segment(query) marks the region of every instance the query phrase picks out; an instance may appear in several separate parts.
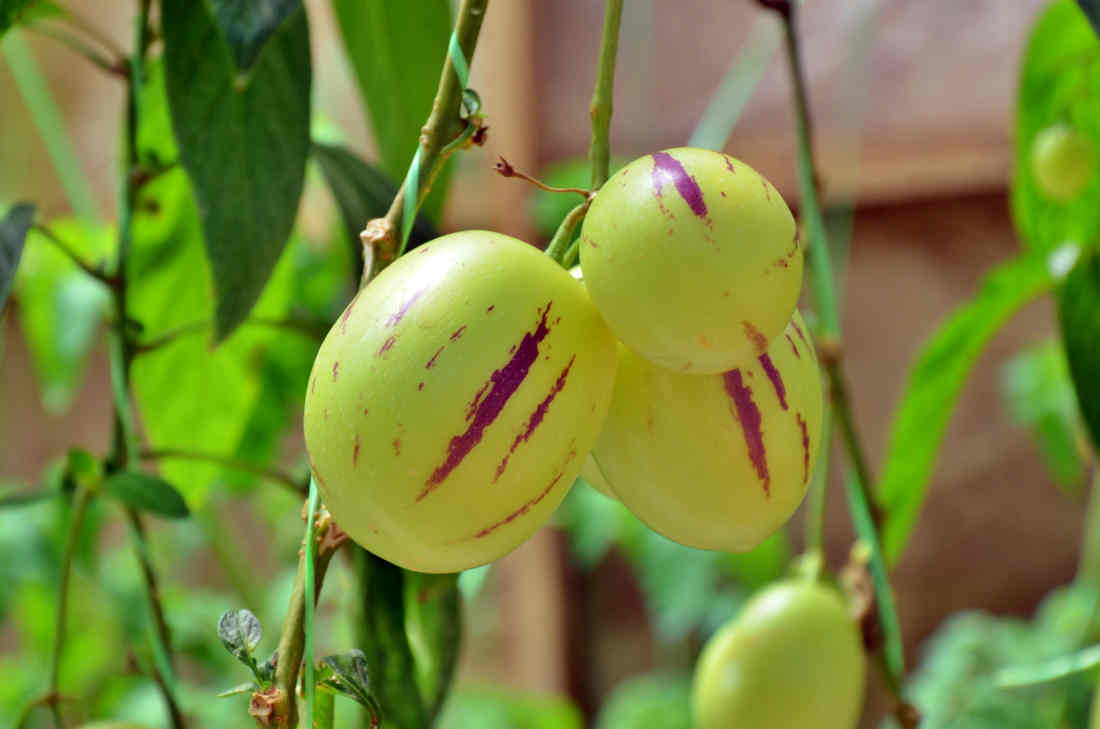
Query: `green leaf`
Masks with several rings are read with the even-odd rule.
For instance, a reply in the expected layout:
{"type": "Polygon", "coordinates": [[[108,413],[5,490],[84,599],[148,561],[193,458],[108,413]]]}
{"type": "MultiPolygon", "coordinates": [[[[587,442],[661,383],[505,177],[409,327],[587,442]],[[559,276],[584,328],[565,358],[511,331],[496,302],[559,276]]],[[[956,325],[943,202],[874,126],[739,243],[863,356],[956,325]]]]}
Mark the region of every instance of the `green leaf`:
{"type": "Polygon", "coordinates": [[[1079,5],[1088,18],[1093,27],[1095,32],[1100,32],[1100,0],[1078,0],[1079,5]]]}
{"type": "Polygon", "coordinates": [[[103,484],[103,491],[132,507],[169,518],[181,518],[189,516],[190,512],[180,493],[168,482],[158,477],[134,471],[120,471],[109,476],[103,484]]]}
{"type": "Polygon", "coordinates": [[[319,684],[332,691],[350,697],[368,710],[372,727],[381,721],[382,712],[378,701],[372,693],[367,662],[362,651],[354,649],[341,654],[327,656],[321,659],[322,677],[319,684]]]}
{"type": "Polygon", "coordinates": [[[26,237],[34,216],[34,205],[27,203],[13,205],[0,221],[0,310],[2,310],[12,286],[25,243],[26,237]]]}
{"type": "MultiPolygon", "coordinates": [[[[346,233],[346,238],[354,260],[361,260],[363,247],[358,234],[370,219],[385,216],[397,192],[397,187],[385,173],[366,163],[349,150],[343,147],[315,142],[312,147],[313,157],[318,163],[340,211],[346,233]]],[[[438,236],[435,226],[422,214],[418,214],[411,232],[407,251],[438,236]]]]}
{"type": "Polygon", "coordinates": [[[1059,341],[1051,340],[1043,344],[1023,351],[1003,366],[1001,379],[1004,396],[1009,413],[1014,421],[1031,429],[1049,472],[1058,484],[1065,487],[1080,487],[1084,480],[1085,471],[1078,445],[1078,437],[1081,432],[1080,415],[1063,348],[1059,341]]]}
{"type": "Polygon", "coordinates": [[[301,0],[210,0],[217,22],[233,53],[237,66],[243,70],[247,70],[254,64],[265,44],[291,14],[301,8],[301,0]]]}
{"type": "Polygon", "coordinates": [[[258,685],[253,682],[244,682],[246,683],[239,684],[229,689],[219,692],[214,695],[218,698],[226,698],[244,694],[249,694],[255,691],[259,688],[258,685]]]}
{"type": "Polygon", "coordinates": [[[1055,123],[1068,123],[1092,140],[1094,149],[1100,150],[1100,107],[1093,101],[1100,88],[1100,42],[1081,9],[1071,0],[1055,0],[1038,17],[1028,42],[1020,74],[1016,111],[1014,174],[1011,195],[1012,209],[1015,225],[1026,247],[1035,250],[1051,250],[1067,241],[1089,243],[1100,235],[1100,175],[1094,173],[1082,192],[1068,202],[1050,200],[1042,194],[1032,171],[1032,149],[1036,134],[1055,123]]]}
{"type": "Polygon", "coordinates": [[[1003,669],[996,675],[996,682],[999,686],[1007,688],[1026,686],[1058,680],[1081,672],[1088,671],[1100,666],[1100,644],[1070,655],[1062,656],[1042,663],[1022,666],[1014,666],[1003,669]]]}
{"type": "Polygon", "coordinates": [[[461,599],[459,592],[457,574],[432,575],[405,571],[405,626],[408,643],[417,668],[416,679],[425,708],[430,720],[438,713],[453,681],[460,647],[462,630],[461,599]]]}
{"type": "Polygon", "coordinates": [[[8,30],[14,26],[32,22],[40,18],[54,16],[62,13],[61,8],[48,0],[0,0],[0,38],[8,30]]]}
{"type": "Polygon", "coordinates": [[[986,275],[975,297],[955,310],[924,344],[910,370],[902,397],[894,416],[879,489],[879,498],[885,518],[882,528],[883,547],[888,561],[893,564],[899,559],[919,515],[935,465],[940,444],[961,390],[974,364],[988,342],[1019,308],[1053,286],[1053,279],[1045,256],[1034,253],[1000,264],[986,275]]]}
{"type": "MultiPolygon", "coordinates": [[[[18,310],[20,322],[38,379],[42,403],[47,411],[57,413],[67,410],[80,386],[90,352],[98,342],[102,323],[110,305],[110,295],[104,286],[89,277],[39,232],[33,229],[29,232],[16,277],[14,293],[21,303],[18,310]]],[[[71,220],[62,220],[49,223],[51,232],[86,261],[98,261],[109,255],[114,249],[113,230],[71,220]]]]}
{"type": "MultiPolygon", "coordinates": [[[[404,0],[332,0],[347,55],[367,110],[384,171],[394,180],[404,180],[418,142],[421,128],[429,116],[445,58],[452,27],[449,0],[421,0],[415,3],[404,0]]],[[[441,170],[422,209],[430,219],[439,220],[451,168],[448,164],[441,170]]]]}
{"type": "Polygon", "coordinates": [[[597,729],[692,729],[691,676],[662,673],[653,673],[630,678],[617,685],[601,709],[595,725],[597,729]]]}
{"type": "Polygon", "coordinates": [[[1097,345],[1100,340],[1100,258],[1094,254],[1086,257],[1078,263],[1066,278],[1059,291],[1058,302],[1059,321],[1068,364],[1083,419],[1092,437],[1094,445],[1100,444],[1100,349],[1097,345]]]}
{"type": "MultiPolygon", "coordinates": [[[[532,694],[513,690],[468,687],[453,693],[447,702],[437,724],[437,729],[583,729],[584,723],[581,714],[573,704],[562,698],[532,694]]],[[[664,729],[653,725],[652,729],[664,729]]]]}
{"type": "Polygon", "coordinates": [[[225,647],[235,658],[254,672],[256,671],[256,661],[254,657],[254,650],[262,638],[262,627],[258,618],[250,611],[246,609],[224,611],[218,622],[218,636],[225,647]]]}
{"type": "Polygon", "coordinates": [[[220,342],[245,320],[264,288],[289,237],[302,191],[309,144],[310,93],[311,77],[309,34],[304,10],[298,10],[282,26],[248,74],[238,72],[211,16],[190,0],[165,0],[162,7],[162,30],[165,42],[164,69],[172,119],[180,158],[192,182],[202,218],[206,250],[211,264],[216,299],[215,336],[220,342]]]}
{"type": "MultiPolygon", "coordinates": [[[[176,168],[160,175],[143,186],[135,210],[127,295],[129,314],[143,324],[142,341],[153,341],[179,333],[164,345],[136,356],[132,372],[133,387],[150,447],[209,452],[262,464],[276,457],[276,444],[299,404],[317,344],[313,338],[267,326],[245,326],[212,352],[207,338],[213,313],[213,297],[196,204],[183,170],[176,168]]],[[[283,321],[299,306],[319,309],[337,291],[332,281],[346,278],[346,271],[327,272],[332,256],[323,256],[295,240],[283,254],[253,315],[283,321]],[[323,291],[312,291],[316,283],[323,291]]],[[[142,86],[139,153],[144,164],[153,159],[175,159],[173,140],[155,133],[169,127],[162,65],[154,63],[147,67],[147,83],[142,86]]],[[[161,474],[179,487],[193,509],[201,506],[215,479],[252,483],[239,476],[227,476],[221,467],[195,461],[173,459],[162,464],[161,474]]],[[[324,310],[333,319],[339,311],[324,310]]]]}
{"type": "Polygon", "coordinates": [[[373,694],[379,702],[387,727],[393,729],[420,729],[428,725],[426,706],[418,690],[411,690],[415,684],[417,667],[407,638],[404,600],[404,570],[359,548],[354,547],[360,593],[357,616],[353,622],[356,632],[356,644],[363,650],[367,663],[373,694]]]}

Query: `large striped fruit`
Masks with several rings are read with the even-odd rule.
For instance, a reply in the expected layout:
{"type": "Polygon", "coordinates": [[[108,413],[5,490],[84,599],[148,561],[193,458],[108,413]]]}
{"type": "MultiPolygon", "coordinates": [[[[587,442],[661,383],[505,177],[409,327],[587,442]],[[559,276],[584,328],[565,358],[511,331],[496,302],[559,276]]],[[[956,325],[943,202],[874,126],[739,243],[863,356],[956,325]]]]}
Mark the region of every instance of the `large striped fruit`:
{"type": "Polygon", "coordinates": [[[715,633],[705,646],[696,667],[692,697],[695,727],[702,729],[855,729],[860,715],[864,688],[865,666],[861,637],[837,591],[815,583],[787,581],[773,584],[754,596],[736,618],[715,633]]]}
{"type": "Polygon", "coordinates": [[[677,148],[636,159],[611,177],[595,196],[583,224],[579,257],[590,294],[611,329],[627,346],[660,366],[682,372],[713,374],[731,369],[743,358],[764,353],[768,342],[781,333],[796,305],[802,285],[803,259],[792,214],[775,188],[749,166],[726,155],[703,149],[677,148]]]}
{"type": "Polygon", "coordinates": [[[591,458],[615,496],[652,529],[675,541],[693,547],[741,552],[752,549],[791,517],[804,496],[819,448],[823,414],[822,380],[814,349],[800,314],[796,311],[785,331],[760,356],[748,356],[741,365],[718,375],[685,375],[660,368],[620,344],[614,399],[591,458]]]}
{"type": "Polygon", "coordinates": [[[400,566],[424,572],[452,572],[493,561],[519,545],[547,520],[569,489],[604,420],[610,400],[616,364],[615,341],[579,283],[540,251],[514,238],[481,230],[443,236],[413,251],[387,268],[354,299],[328,334],[315,360],[305,403],[304,431],[313,472],[325,503],[340,526],[366,549],[400,566]]]}

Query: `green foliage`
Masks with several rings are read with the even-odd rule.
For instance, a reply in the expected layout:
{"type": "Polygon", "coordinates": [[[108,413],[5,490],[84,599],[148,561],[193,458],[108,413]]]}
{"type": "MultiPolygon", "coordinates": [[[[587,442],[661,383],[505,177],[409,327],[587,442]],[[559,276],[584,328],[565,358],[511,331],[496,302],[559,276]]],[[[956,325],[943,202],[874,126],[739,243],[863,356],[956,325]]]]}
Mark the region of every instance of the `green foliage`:
{"type": "Polygon", "coordinates": [[[882,541],[887,559],[893,564],[900,558],[921,510],[943,436],[959,395],[973,366],[989,341],[1021,306],[1052,288],[1054,280],[1045,255],[1036,252],[1002,263],[987,274],[975,296],[954,311],[925,343],[910,370],[902,397],[894,416],[878,493],[886,516],[882,529],[882,541]]]}
{"type": "Polygon", "coordinates": [[[367,663],[363,653],[357,649],[340,654],[328,656],[322,659],[318,681],[319,685],[335,693],[348,696],[368,710],[372,726],[381,720],[382,712],[375,697],[371,694],[367,663]]]}
{"type": "Polygon", "coordinates": [[[631,678],[619,684],[605,702],[599,714],[595,729],[691,729],[691,677],[686,675],[655,673],[631,678]]]}
{"type": "Polygon", "coordinates": [[[210,0],[215,18],[223,34],[233,53],[235,62],[240,69],[247,70],[255,63],[266,43],[288,17],[301,8],[301,0],[263,0],[259,2],[242,0],[210,0]]]}
{"type": "Polygon", "coordinates": [[[1078,407],[1063,348],[1056,339],[1020,352],[1004,366],[1001,373],[1002,390],[1010,416],[1017,423],[1031,429],[1049,472],[1060,486],[1076,488],[1083,484],[1085,475],[1080,442],[1082,432],[1078,407]]]}
{"type": "Polygon", "coordinates": [[[1017,230],[1026,248],[1037,251],[1050,251],[1068,241],[1084,244],[1093,242],[1100,233],[1100,207],[1094,204],[1100,193],[1100,175],[1095,175],[1077,196],[1066,202],[1051,200],[1043,195],[1032,168],[1032,155],[1035,138],[1044,129],[1055,124],[1069,124],[1090,139],[1094,150],[1100,149],[1100,110],[1093,101],[1100,88],[1100,42],[1081,9],[1071,0],[1055,0],[1038,17],[1028,42],[1020,74],[1016,111],[1015,146],[1015,166],[1012,190],[1012,210],[1017,230]]]}
{"type": "Polygon", "coordinates": [[[2,310],[9,294],[24,247],[26,236],[34,217],[34,205],[22,203],[11,207],[0,221],[0,310],[2,310]]]}
{"type": "MultiPolygon", "coordinates": [[[[416,2],[401,0],[332,0],[347,55],[367,111],[383,169],[392,180],[404,180],[418,142],[421,128],[429,116],[452,29],[450,3],[446,0],[423,0],[416,2]]],[[[429,218],[437,221],[442,210],[450,169],[449,164],[441,169],[422,209],[429,218]]]]}
{"type": "Polygon", "coordinates": [[[923,729],[957,728],[974,729],[1044,729],[1055,725],[1071,729],[1083,729],[1088,725],[1087,708],[1094,681],[1092,676],[1080,674],[1055,683],[1027,688],[1001,688],[996,681],[1002,669],[1045,661],[1075,649],[1093,638],[1088,631],[1096,600],[1095,590],[1086,586],[1072,586],[1053,592],[1044,602],[1032,621],[996,617],[982,612],[967,612],[956,614],[946,621],[928,643],[921,664],[910,680],[907,695],[924,713],[923,729]]]}
{"type": "Polygon", "coordinates": [[[152,475],[134,471],[118,471],[107,478],[103,483],[102,488],[105,493],[134,508],[168,518],[181,518],[189,516],[190,512],[181,495],[172,485],[163,479],[152,475]]]}
{"type": "Polygon", "coordinates": [[[259,297],[290,235],[302,190],[309,145],[311,65],[308,27],[304,10],[293,13],[273,37],[248,74],[240,74],[212,18],[187,0],[166,0],[163,5],[162,27],[165,44],[165,80],[179,157],[191,180],[201,216],[207,255],[210,261],[215,301],[215,339],[223,340],[244,321],[259,297]]]}
{"type": "Polygon", "coordinates": [[[31,22],[36,19],[61,13],[60,8],[54,3],[47,0],[0,0],[0,38],[8,30],[17,25],[31,22]]]}
{"type": "Polygon", "coordinates": [[[555,697],[546,697],[499,689],[467,687],[456,691],[450,696],[436,725],[437,729],[583,729],[583,720],[578,709],[566,700],[555,697]]]}
{"type": "Polygon", "coordinates": [[[1079,262],[1066,278],[1059,292],[1059,321],[1067,359],[1081,412],[1095,445],[1100,443],[1100,349],[1096,346],[1100,338],[1100,258],[1096,255],[1089,255],[1079,262]]]}
{"type": "MultiPolygon", "coordinates": [[[[56,413],[67,409],[80,386],[90,352],[99,340],[100,329],[109,304],[109,292],[98,282],[90,278],[40,232],[32,229],[29,233],[16,278],[14,293],[19,302],[19,320],[38,378],[42,404],[48,411],[56,413]]],[[[109,255],[114,249],[113,230],[71,220],[59,220],[48,224],[52,233],[85,261],[97,261],[109,255]]]]}

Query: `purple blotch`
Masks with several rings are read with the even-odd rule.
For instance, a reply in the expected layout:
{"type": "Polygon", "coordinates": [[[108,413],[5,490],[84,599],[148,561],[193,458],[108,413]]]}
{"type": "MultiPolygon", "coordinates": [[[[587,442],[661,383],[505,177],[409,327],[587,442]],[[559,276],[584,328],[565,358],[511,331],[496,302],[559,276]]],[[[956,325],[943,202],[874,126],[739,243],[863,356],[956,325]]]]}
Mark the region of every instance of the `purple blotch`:
{"type": "Polygon", "coordinates": [[[377,353],[377,356],[381,356],[387,352],[391,348],[395,342],[396,338],[395,336],[390,336],[385,340],[380,348],[377,353]]]}
{"type": "Polygon", "coordinates": [[[775,390],[781,406],[783,410],[788,410],[786,399],[785,387],[780,374],[768,354],[762,354],[758,358],[765,372],[772,383],[775,390]]]}
{"type": "Polygon", "coordinates": [[[415,500],[420,501],[439,485],[480,441],[485,429],[494,422],[508,401],[525,379],[539,354],[539,345],[548,334],[547,318],[552,302],[548,302],[540,313],[540,319],[534,331],[525,333],[511,359],[502,367],[491,374],[489,380],[475,398],[467,415],[467,419],[472,421],[464,433],[454,436],[449,442],[447,455],[443,463],[434,470],[415,500]]]}
{"type": "Polygon", "coordinates": [[[518,509],[499,521],[486,527],[474,535],[475,538],[482,538],[488,535],[496,529],[511,522],[515,519],[529,511],[531,507],[536,505],[549,493],[562,477],[563,473],[558,473],[551,481],[547,487],[537,496],[523,505],[518,509]]]}
{"type": "Polygon", "coordinates": [[[341,316],[340,323],[341,321],[341,332],[346,335],[347,331],[347,326],[348,320],[359,297],[359,293],[356,294],[346,308],[341,316]]]}
{"type": "Polygon", "coordinates": [[[336,381],[338,376],[339,362],[337,361],[333,361],[332,373],[333,381],[336,381]]]}
{"type": "Polygon", "coordinates": [[[695,215],[701,218],[705,218],[707,214],[707,207],[703,198],[703,193],[696,181],[687,172],[681,163],[667,152],[657,152],[652,155],[655,163],[651,178],[658,198],[662,195],[663,185],[667,182],[672,183],[695,215]]]}
{"type": "Polygon", "coordinates": [[[800,339],[802,339],[804,343],[808,345],[809,343],[801,327],[797,323],[792,320],[789,324],[794,328],[800,339]]]}
{"type": "Polygon", "coordinates": [[[505,470],[511,456],[522,442],[526,442],[541,423],[552,401],[565,385],[567,378],[575,359],[575,354],[560,374],[548,394],[536,407],[530,416],[524,431],[517,435],[497,469],[493,481],[496,482],[505,470]]]}
{"type": "Polygon", "coordinates": [[[742,375],[740,369],[734,369],[725,373],[723,377],[726,391],[732,402],[734,413],[740,424],[744,435],[749,457],[763,486],[766,497],[770,496],[770,477],[766,460],[766,453],[761,429],[762,421],[761,413],[753,399],[751,389],[743,383],[742,375]]]}
{"type": "Polygon", "coordinates": [[[353,466],[357,465],[361,446],[360,441],[360,437],[358,433],[356,433],[355,436],[353,452],[353,466]]]}
{"type": "Polygon", "coordinates": [[[427,289],[427,287],[416,292],[403,303],[400,308],[388,317],[385,324],[388,327],[392,327],[399,323],[408,311],[412,305],[427,289]]]}
{"type": "Polygon", "coordinates": [[[796,413],[796,418],[801,430],[803,453],[803,459],[804,471],[803,484],[808,481],[809,474],[808,470],[809,466],[810,446],[810,441],[806,422],[800,413],[796,413]]]}
{"type": "Polygon", "coordinates": [[[463,325],[460,327],[450,335],[450,341],[454,342],[462,336],[467,327],[466,325],[463,325]]]}
{"type": "Polygon", "coordinates": [[[425,368],[428,369],[432,368],[441,352],[442,352],[445,346],[441,346],[434,354],[430,360],[426,363],[425,368]]]}
{"type": "Polygon", "coordinates": [[[796,345],[796,344],[789,334],[785,334],[786,338],[790,344],[793,352],[797,358],[801,359],[801,356],[796,345]]]}

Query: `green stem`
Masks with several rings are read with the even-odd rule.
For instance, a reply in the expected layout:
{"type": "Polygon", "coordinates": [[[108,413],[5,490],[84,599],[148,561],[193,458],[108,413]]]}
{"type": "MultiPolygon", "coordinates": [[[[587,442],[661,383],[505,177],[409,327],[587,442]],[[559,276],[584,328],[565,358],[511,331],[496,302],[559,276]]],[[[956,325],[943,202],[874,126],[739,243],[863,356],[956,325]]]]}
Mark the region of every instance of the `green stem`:
{"type": "Polygon", "coordinates": [[[623,0],[606,0],[596,83],[590,108],[590,114],[592,125],[592,135],[589,155],[592,166],[591,188],[596,191],[605,183],[610,175],[610,122],[613,110],[613,86],[623,5],[623,0]]]}
{"type": "Polygon", "coordinates": [[[562,221],[545,250],[546,255],[560,264],[565,265],[566,255],[570,249],[573,234],[576,227],[583,218],[587,211],[589,203],[585,201],[572,209],[562,221]]]}
{"type": "MultiPolygon", "coordinates": [[[[470,122],[460,116],[464,90],[454,70],[453,63],[449,54],[445,60],[431,113],[421,132],[419,143],[420,167],[415,209],[419,209],[443,163],[456,148],[450,144],[466,131],[470,122]]],[[[370,261],[372,256],[377,262],[375,266],[365,266],[360,289],[368,283],[371,276],[401,255],[405,242],[399,240],[404,209],[405,185],[401,185],[384,218],[370,221],[361,236],[364,246],[371,249],[364,252],[364,259],[370,261]]],[[[472,64],[480,30],[489,0],[463,0],[458,13],[454,34],[468,64],[472,64]]]]}
{"type": "Polygon", "coordinates": [[[52,163],[75,214],[81,219],[99,225],[102,221],[90,184],[63,123],[62,116],[45,79],[31,51],[19,29],[11,29],[0,45],[11,68],[13,76],[43,140],[52,163]]]}
{"type": "Polygon", "coordinates": [[[60,729],[63,725],[58,704],[59,672],[65,637],[68,602],[68,590],[75,551],[91,495],[91,489],[87,483],[79,482],[75,493],[68,533],[62,558],[57,601],[57,611],[47,693],[47,700],[51,709],[55,726],[60,729]]]}
{"type": "Polygon", "coordinates": [[[269,725],[285,729],[292,729],[297,725],[298,717],[296,694],[299,672],[306,648],[307,575],[311,566],[313,571],[313,582],[314,604],[319,597],[320,591],[328,565],[340,545],[327,549],[320,549],[312,560],[307,559],[307,550],[302,548],[288,608],[283,624],[277,651],[278,657],[273,688],[275,693],[269,725]]]}
{"type": "Polygon", "coordinates": [[[1076,580],[1083,583],[1090,583],[1100,589],[1100,467],[1094,473],[1090,497],[1085,521],[1076,580]]]}

